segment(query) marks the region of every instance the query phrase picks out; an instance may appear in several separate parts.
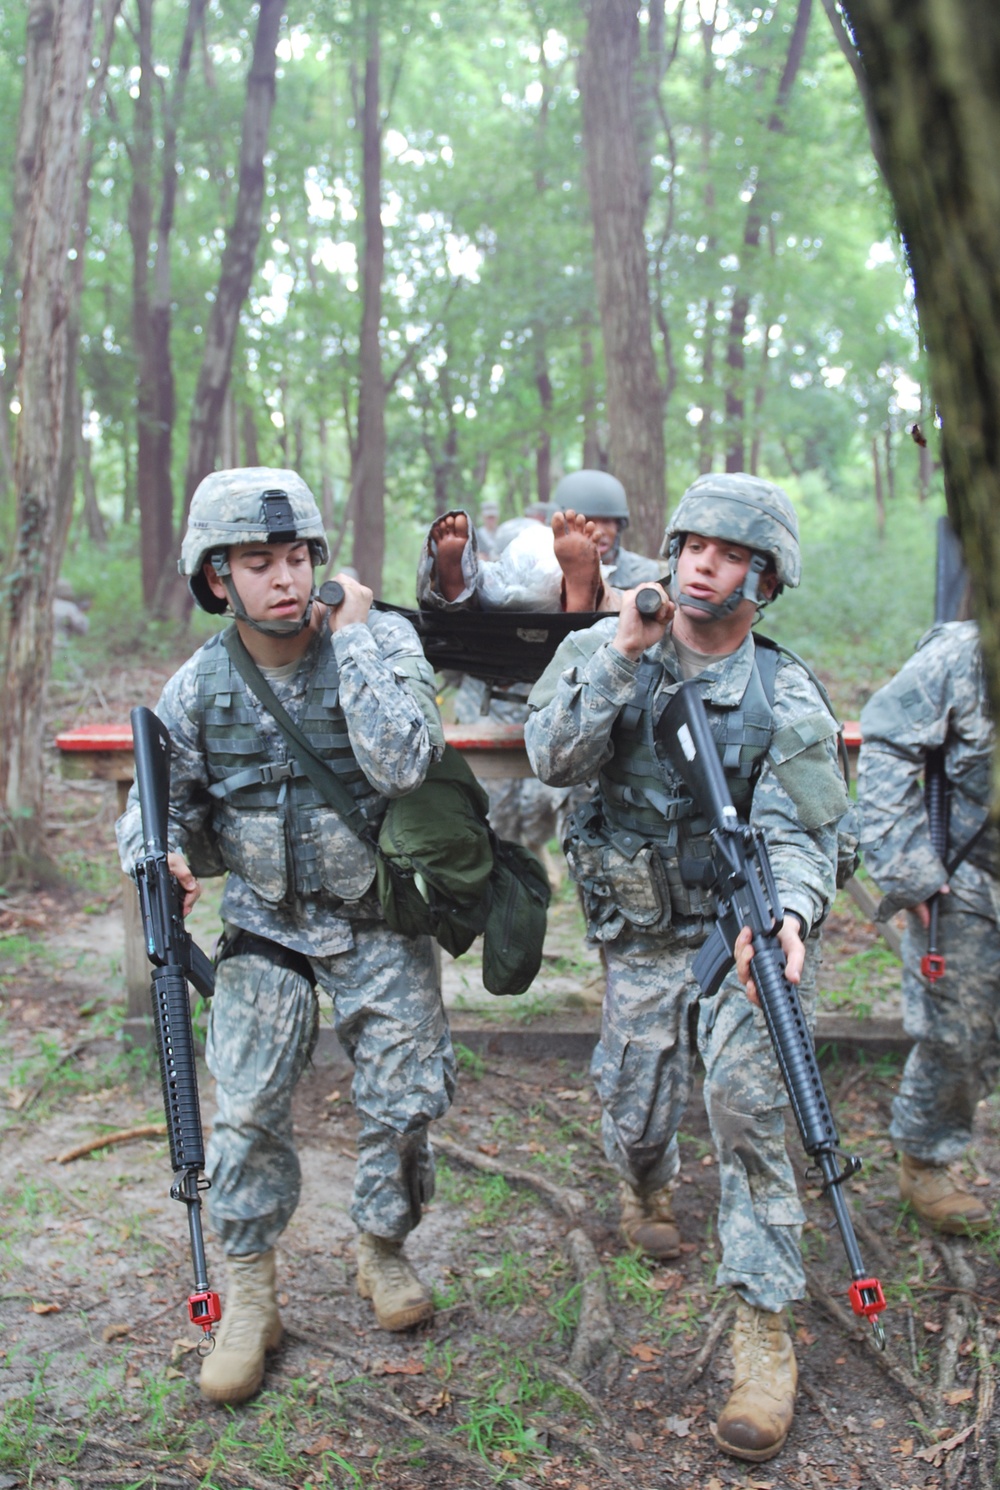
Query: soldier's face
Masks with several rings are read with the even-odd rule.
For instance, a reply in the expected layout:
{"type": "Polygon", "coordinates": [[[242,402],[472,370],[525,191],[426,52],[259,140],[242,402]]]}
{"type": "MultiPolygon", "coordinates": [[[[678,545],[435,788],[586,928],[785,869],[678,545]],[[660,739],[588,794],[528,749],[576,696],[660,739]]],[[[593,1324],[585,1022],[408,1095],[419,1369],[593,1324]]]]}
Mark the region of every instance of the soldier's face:
{"type": "MultiPolygon", "coordinates": [[[[299,620],[303,616],[313,586],[313,565],[308,543],[304,542],[234,545],[228,550],[232,580],[249,617],[256,621],[299,620]]],[[[212,592],[221,599],[227,599],[225,585],[209,564],[204,571],[212,592]]]]}
{"type": "MultiPolygon", "coordinates": [[[[677,584],[680,592],[720,606],[741,585],[747,574],[752,557],[752,550],[739,544],[689,533],[686,538],[677,562],[677,584]]],[[[766,596],[774,589],[775,577],[772,573],[761,576],[759,584],[760,593],[766,596]]],[[[691,619],[710,618],[709,614],[691,607],[691,619]]]]}
{"type": "Polygon", "coordinates": [[[611,551],[618,539],[620,528],[619,520],[615,518],[594,518],[588,520],[594,523],[594,537],[598,547],[601,558],[611,551]]]}

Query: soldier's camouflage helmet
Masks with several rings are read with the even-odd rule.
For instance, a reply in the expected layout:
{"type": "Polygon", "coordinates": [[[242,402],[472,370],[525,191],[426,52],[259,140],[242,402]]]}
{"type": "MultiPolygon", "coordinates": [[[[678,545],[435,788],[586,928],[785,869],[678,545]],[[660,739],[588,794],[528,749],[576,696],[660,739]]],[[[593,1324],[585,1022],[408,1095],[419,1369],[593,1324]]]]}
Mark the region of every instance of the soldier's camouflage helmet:
{"type": "Polygon", "coordinates": [[[780,487],[766,480],[744,473],[703,474],[687,489],[669,520],[660,554],[675,560],[682,535],[689,533],[736,543],[773,559],[780,587],[798,587],[802,573],[797,516],[789,497],[780,487]]]}
{"type": "Polygon", "coordinates": [[[217,471],[203,479],[193,494],[178,569],[187,578],[193,597],[202,609],[214,614],[223,614],[228,604],[213,594],[203,574],[204,561],[217,554],[223,561],[215,566],[222,573],[225,552],[230,546],[255,542],[309,542],[314,566],[327,563],[329,552],[321,515],[311,490],[296,472],[277,468],[251,467],[217,471]]]}
{"type": "Polygon", "coordinates": [[[617,519],[623,529],[629,523],[629,511],[626,492],[622,483],[609,473],[597,470],[583,469],[563,477],[558,484],[553,495],[558,510],[571,509],[587,518],[602,519],[617,519]]]}

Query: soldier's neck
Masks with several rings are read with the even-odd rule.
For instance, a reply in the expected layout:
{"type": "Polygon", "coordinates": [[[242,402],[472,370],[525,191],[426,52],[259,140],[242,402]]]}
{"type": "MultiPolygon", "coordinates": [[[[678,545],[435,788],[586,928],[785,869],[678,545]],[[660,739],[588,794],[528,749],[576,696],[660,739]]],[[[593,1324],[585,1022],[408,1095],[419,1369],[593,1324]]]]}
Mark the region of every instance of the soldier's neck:
{"type": "Polygon", "coordinates": [[[310,646],[315,629],[310,625],[297,635],[282,637],[271,636],[258,631],[242,622],[236,621],[237,628],[246,650],[259,667],[270,669],[280,668],[301,659],[310,646]]]}

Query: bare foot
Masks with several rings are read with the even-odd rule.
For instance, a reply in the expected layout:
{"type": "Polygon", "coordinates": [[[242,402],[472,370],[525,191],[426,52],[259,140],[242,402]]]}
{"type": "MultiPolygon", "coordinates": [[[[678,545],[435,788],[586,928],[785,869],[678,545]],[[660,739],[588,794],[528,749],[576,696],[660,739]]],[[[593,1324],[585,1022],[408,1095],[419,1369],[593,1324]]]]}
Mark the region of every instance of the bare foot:
{"type": "Polygon", "coordinates": [[[565,513],[554,513],[551,523],[554,537],[555,554],[563,573],[563,609],[567,612],[592,612],[597,609],[603,587],[600,572],[600,554],[594,535],[596,530],[593,522],[569,508],[565,513]]]}
{"type": "Polygon", "coordinates": [[[469,537],[468,520],[463,513],[451,513],[437,520],[431,528],[429,537],[432,544],[436,545],[435,568],[432,577],[432,584],[447,601],[458,599],[466,585],[462,570],[462,557],[469,537]]]}

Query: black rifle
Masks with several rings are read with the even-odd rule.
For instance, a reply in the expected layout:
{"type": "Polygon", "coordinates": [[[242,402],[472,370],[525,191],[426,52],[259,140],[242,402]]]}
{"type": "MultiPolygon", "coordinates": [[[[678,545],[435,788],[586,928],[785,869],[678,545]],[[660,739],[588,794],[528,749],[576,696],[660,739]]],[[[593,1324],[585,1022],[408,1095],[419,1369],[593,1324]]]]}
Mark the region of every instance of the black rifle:
{"type": "Polygon", "coordinates": [[[214,992],[214,967],[185,929],[179,888],[167,865],[170,737],[155,713],[140,706],[131,711],[136,779],[141,811],[144,851],[134,866],[148,957],[153,965],[151,996],[172,1167],[176,1178],[169,1194],[187,1207],[195,1286],[187,1301],[190,1319],[211,1339],[212,1326],[222,1317],[219,1295],[209,1289],[201,1221],[201,1190],[209,1186],[203,1172],[205,1161],[188,982],[206,999],[214,992]]]}
{"type": "Polygon", "coordinates": [[[823,1175],[823,1191],[831,1201],[851,1272],[850,1301],[855,1313],[870,1320],[879,1349],[884,1349],[885,1337],[878,1315],[886,1307],[881,1283],[865,1271],[841,1184],[862,1165],[858,1157],[844,1157],[797,990],[784,976],[785,956],[776,937],[784,916],[763,836],[738,818],[697,685],[691,681],[683,683],[665,710],[657,727],[658,737],[692,795],[699,814],[709,823],[713,848],[709,870],[717,913],[717,922],[694,962],[693,972],[705,996],[713,996],[734,964],[734,946],[741,929],[750,926],[754,951],[752,973],[779,1068],[789,1096],[805,1150],[823,1175]]]}
{"type": "MultiPolygon", "coordinates": [[[[967,588],[967,577],[958,540],[946,516],[938,519],[935,585],[935,624],[957,619],[967,588]]],[[[950,789],[945,771],[943,747],[927,752],[924,771],[924,793],[932,847],[942,862],[948,864],[950,789]]],[[[931,983],[941,978],[945,971],[945,958],[938,948],[940,894],[934,894],[928,902],[929,918],[926,951],[921,960],[921,973],[931,983]]]]}

